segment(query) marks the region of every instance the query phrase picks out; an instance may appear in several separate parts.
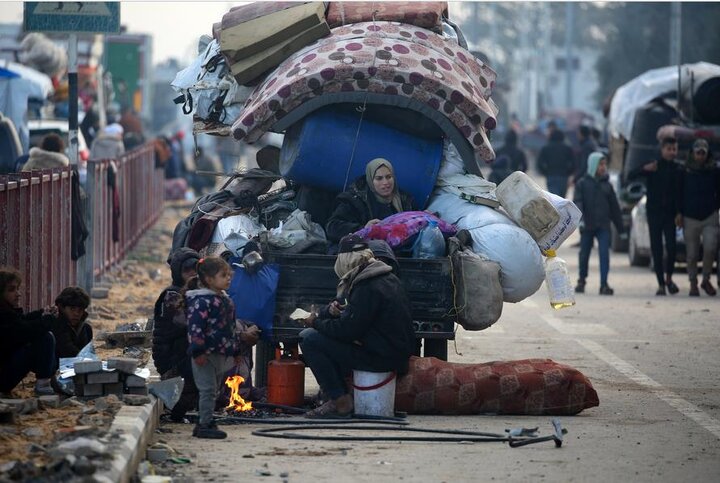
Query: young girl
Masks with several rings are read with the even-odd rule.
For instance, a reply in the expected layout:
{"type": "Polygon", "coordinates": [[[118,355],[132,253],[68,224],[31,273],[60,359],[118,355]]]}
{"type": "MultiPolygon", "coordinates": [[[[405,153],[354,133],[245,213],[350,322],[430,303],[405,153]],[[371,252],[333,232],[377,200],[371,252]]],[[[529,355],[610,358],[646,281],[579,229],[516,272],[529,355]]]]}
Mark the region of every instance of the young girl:
{"type": "Polygon", "coordinates": [[[238,344],[235,327],[235,308],[233,302],[224,292],[229,288],[232,276],[231,267],[220,257],[208,257],[199,259],[197,266],[197,275],[188,281],[185,297],[188,326],[189,353],[192,358],[192,371],[199,394],[199,421],[192,434],[197,438],[222,439],[226,437],[226,433],[218,429],[212,417],[217,392],[225,373],[232,368],[239,358],[238,344]]]}

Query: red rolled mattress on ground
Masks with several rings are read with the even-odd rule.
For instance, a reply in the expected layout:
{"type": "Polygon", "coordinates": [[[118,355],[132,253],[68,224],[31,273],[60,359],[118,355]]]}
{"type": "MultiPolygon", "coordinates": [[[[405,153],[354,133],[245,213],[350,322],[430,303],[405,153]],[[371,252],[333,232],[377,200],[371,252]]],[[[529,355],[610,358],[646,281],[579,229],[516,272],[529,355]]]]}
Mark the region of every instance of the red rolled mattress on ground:
{"type": "Polygon", "coordinates": [[[412,356],[410,362],[409,373],[398,380],[396,390],[395,409],[410,414],[430,414],[453,415],[482,414],[531,415],[573,415],[599,404],[598,396],[588,378],[574,368],[546,359],[531,359],[512,361],[496,361],[479,364],[463,364],[446,362],[435,358],[422,358],[412,356]]]}

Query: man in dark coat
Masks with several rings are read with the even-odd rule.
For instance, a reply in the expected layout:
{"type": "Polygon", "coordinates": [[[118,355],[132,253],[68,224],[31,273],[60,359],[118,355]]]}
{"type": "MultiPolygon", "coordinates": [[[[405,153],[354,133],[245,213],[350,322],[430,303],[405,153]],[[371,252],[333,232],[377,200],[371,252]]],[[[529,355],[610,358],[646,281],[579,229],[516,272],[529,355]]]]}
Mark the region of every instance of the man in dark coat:
{"type": "Polygon", "coordinates": [[[155,304],[154,311],[153,344],[152,351],[154,363],[162,380],[181,376],[185,380],[181,398],[171,410],[171,420],[182,422],[186,412],[197,406],[198,393],[195,385],[189,358],[187,354],[188,344],[187,322],[181,289],[190,278],[196,275],[196,266],[200,257],[196,251],[182,246],[174,252],[169,263],[171,268],[172,284],[162,291],[155,304]]]}
{"type": "Polygon", "coordinates": [[[581,125],[578,130],[579,150],[577,158],[574,180],[576,184],[587,172],[587,161],[590,155],[598,150],[598,147],[591,134],[591,129],[589,126],[581,125]]]}
{"type": "Polygon", "coordinates": [[[575,167],[575,160],[573,152],[569,145],[565,144],[565,137],[562,131],[557,129],[551,132],[549,142],[541,149],[538,159],[538,169],[542,175],[546,177],[548,191],[564,198],[566,194],[568,186],[568,179],[573,174],[575,167]]]}
{"type": "Polygon", "coordinates": [[[629,179],[643,175],[646,179],[646,209],[650,240],[652,259],[658,285],[656,295],[661,296],[666,295],[666,287],[670,294],[675,294],[680,290],[672,280],[676,258],[676,243],[675,218],[677,211],[677,181],[680,175],[680,169],[675,160],[678,150],[677,140],[673,138],[664,138],[661,142],[660,154],[659,158],[639,166],[630,172],[629,179]],[[663,264],[663,255],[665,251],[667,257],[663,264]],[[665,246],[663,250],[663,237],[665,246]]]}
{"type": "Polygon", "coordinates": [[[340,277],[337,298],[320,311],[319,315],[312,314],[305,322],[307,329],[301,332],[301,347],[306,362],[312,371],[328,401],[309,413],[307,417],[321,417],[330,415],[347,416],[353,412],[353,402],[345,381],[353,370],[376,372],[395,372],[402,375],[408,371],[408,361],[415,348],[415,341],[409,300],[399,280],[388,265],[374,258],[366,242],[357,236],[351,235],[341,240],[335,266],[336,274],[340,277]]]}
{"type": "Polygon", "coordinates": [[[86,346],[93,338],[93,332],[91,326],[86,321],[88,316],[87,309],[90,304],[90,297],[81,287],[67,287],[56,297],[55,302],[58,312],[58,316],[53,322],[52,331],[56,341],[56,352],[57,358],[65,358],[76,357],[82,348],[86,346]]]}
{"type": "Polygon", "coordinates": [[[518,140],[518,134],[512,129],[510,129],[505,136],[504,145],[496,151],[496,158],[493,164],[493,169],[498,161],[507,158],[507,167],[511,172],[518,171],[526,172],[528,167],[527,160],[524,152],[517,146],[518,140]]]}
{"type": "Polygon", "coordinates": [[[580,230],[581,237],[579,257],[579,279],[575,291],[579,293],[584,293],[588,269],[589,258],[595,237],[598,241],[598,251],[600,262],[600,295],[613,295],[614,291],[608,284],[610,232],[610,222],[614,223],[620,233],[623,228],[621,212],[614,189],[608,180],[607,167],[607,160],[604,154],[596,152],[590,154],[586,163],[587,173],[578,181],[574,194],[574,202],[583,214],[580,230]]]}

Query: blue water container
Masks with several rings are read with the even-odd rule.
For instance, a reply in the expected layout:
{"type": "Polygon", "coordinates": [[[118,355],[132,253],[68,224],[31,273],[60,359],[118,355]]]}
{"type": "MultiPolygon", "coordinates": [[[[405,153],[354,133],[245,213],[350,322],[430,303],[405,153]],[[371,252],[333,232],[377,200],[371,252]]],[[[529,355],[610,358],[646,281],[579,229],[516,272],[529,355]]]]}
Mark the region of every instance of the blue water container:
{"type": "Polygon", "coordinates": [[[363,119],[360,124],[360,112],[356,115],[324,109],[313,112],[289,128],[285,135],[280,156],[280,171],[283,176],[296,182],[338,192],[343,190],[346,178],[348,187],[358,176],[364,175],[366,163],[375,158],[381,157],[391,161],[401,190],[411,193],[419,210],[424,208],[436,182],[443,150],[442,138],[430,139],[417,137],[381,124],[363,119]]]}

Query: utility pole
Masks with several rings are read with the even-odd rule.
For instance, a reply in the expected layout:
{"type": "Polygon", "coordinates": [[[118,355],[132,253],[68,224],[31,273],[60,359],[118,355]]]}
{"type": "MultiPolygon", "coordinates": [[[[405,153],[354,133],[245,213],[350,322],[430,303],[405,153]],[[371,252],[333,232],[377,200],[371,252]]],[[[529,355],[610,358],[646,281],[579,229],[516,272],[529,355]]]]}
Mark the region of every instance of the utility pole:
{"type": "MultiPolygon", "coordinates": [[[[677,95],[678,109],[681,103],[681,59],[682,37],[682,17],[681,2],[673,1],[671,5],[669,59],[669,65],[677,65],[677,95]]],[[[689,95],[692,96],[692,91],[689,95]]]]}
{"type": "Polygon", "coordinates": [[[573,81],[573,61],[572,57],[573,49],[572,50],[574,35],[574,2],[566,2],[566,34],[565,38],[566,58],[565,66],[566,68],[566,75],[565,86],[566,90],[565,95],[565,100],[566,108],[570,109],[573,105],[572,87],[573,81]]]}

